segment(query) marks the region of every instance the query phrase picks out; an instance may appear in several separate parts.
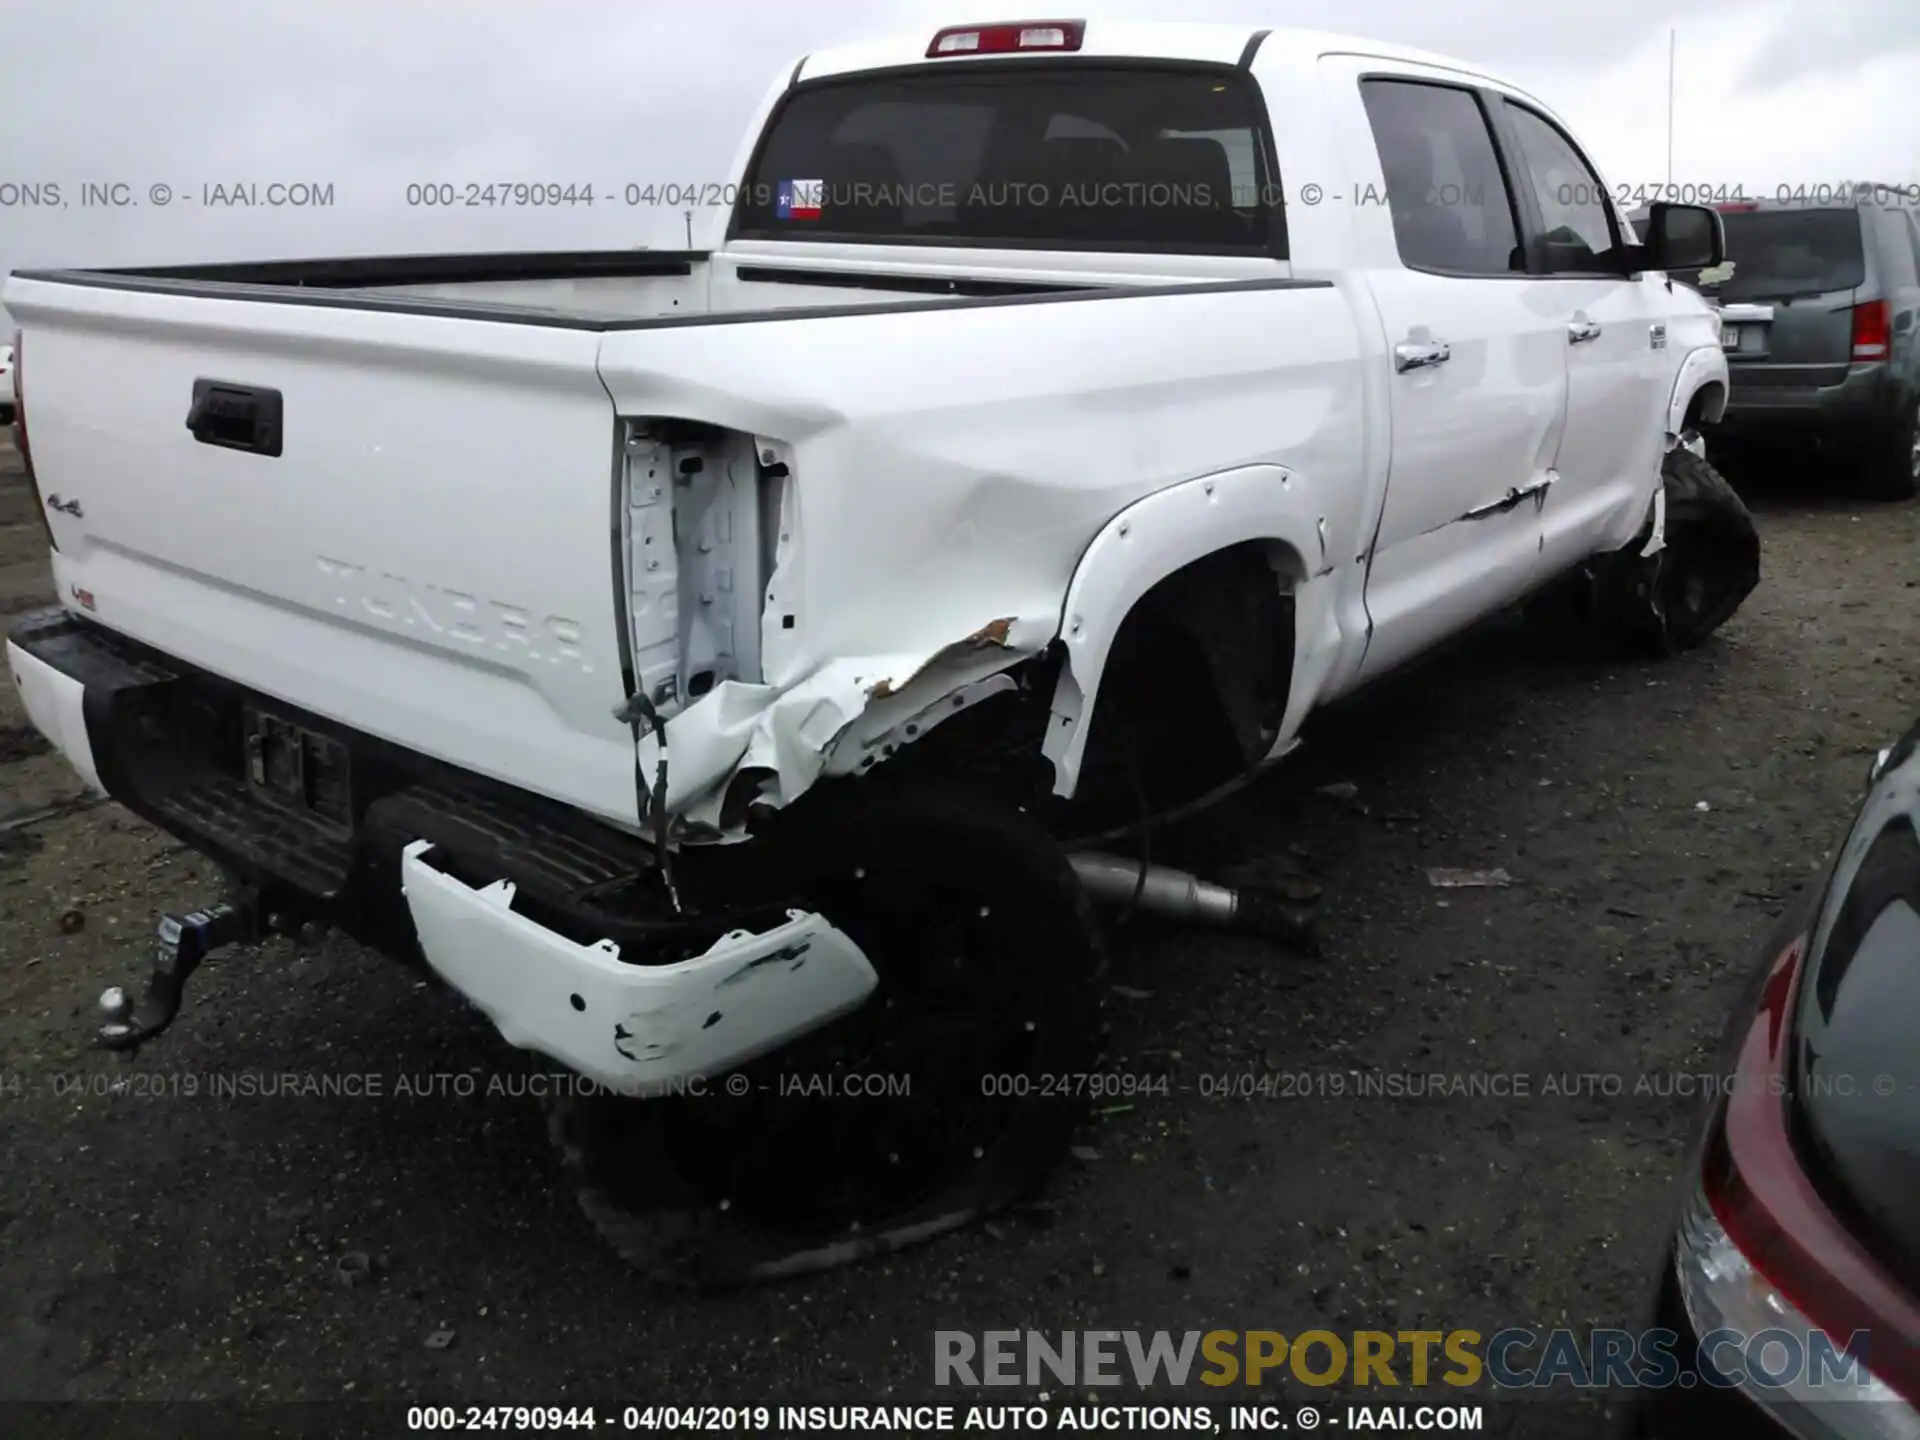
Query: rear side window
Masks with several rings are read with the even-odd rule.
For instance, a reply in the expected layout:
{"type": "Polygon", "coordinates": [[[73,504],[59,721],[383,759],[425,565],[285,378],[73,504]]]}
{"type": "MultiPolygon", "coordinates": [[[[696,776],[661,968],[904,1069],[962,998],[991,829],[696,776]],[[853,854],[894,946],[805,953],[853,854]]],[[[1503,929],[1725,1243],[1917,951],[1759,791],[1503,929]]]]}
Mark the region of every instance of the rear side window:
{"type": "Polygon", "coordinates": [[[746,179],[732,233],[745,238],[1212,251],[1269,251],[1269,197],[1263,107],[1247,76],[1235,70],[1043,65],[1023,60],[1015,68],[970,61],[966,67],[804,86],[777,109],[746,179]]]}
{"type": "Polygon", "coordinates": [[[1862,213],[1856,208],[1792,209],[1724,213],[1722,217],[1732,275],[1711,291],[1720,300],[1777,299],[1854,289],[1865,283],[1862,213]]]}
{"type": "Polygon", "coordinates": [[[1388,203],[1400,258],[1410,268],[1468,275],[1506,275],[1525,269],[1515,214],[1485,115],[1475,95],[1466,89],[1414,81],[1366,80],[1361,89],[1385,176],[1388,203]]]}

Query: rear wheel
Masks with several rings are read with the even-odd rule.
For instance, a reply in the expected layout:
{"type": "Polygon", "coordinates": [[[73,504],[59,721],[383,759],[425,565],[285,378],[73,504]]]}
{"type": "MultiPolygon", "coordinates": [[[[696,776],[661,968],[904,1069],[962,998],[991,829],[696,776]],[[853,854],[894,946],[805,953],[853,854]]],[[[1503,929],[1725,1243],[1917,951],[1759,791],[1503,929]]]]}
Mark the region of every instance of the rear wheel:
{"type": "Polygon", "coordinates": [[[1050,1171],[1080,1114],[1076,1104],[1046,1087],[1046,1077],[1087,1072],[1095,1055],[1105,960],[1084,894],[1064,855],[1029,817],[984,797],[927,789],[890,795],[871,781],[847,781],[865,792],[857,806],[836,795],[782,817],[753,870],[768,893],[818,911],[860,945],[879,974],[879,986],[859,1010],[773,1054],[707,1081],[707,1094],[645,1100],[598,1094],[561,1101],[551,1114],[552,1131],[586,1214],[625,1259],[658,1280],[705,1286],[738,1285],[827,1268],[891,1251],[957,1227],[1020,1198],[1050,1171]]]}
{"type": "Polygon", "coordinates": [[[1920,403],[1907,413],[1902,425],[1884,437],[1862,456],[1859,479],[1861,493],[1868,498],[1886,500],[1902,500],[1912,498],[1920,491],[1920,403]]]}

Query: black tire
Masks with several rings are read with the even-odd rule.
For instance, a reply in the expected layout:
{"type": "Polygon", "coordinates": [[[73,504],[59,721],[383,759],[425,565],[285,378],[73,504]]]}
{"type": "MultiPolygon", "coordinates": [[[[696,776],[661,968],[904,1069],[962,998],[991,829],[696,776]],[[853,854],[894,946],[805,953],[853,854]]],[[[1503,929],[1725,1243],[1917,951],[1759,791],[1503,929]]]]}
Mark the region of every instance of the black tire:
{"type": "Polygon", "coordinates": [[[1106,958],[1083,890],[1062,852],[1031,817],[988,797],[925,788],[894,793],[866,778],[832,783],[753,841],[755,886],[816,908],[861,945],[881,975],[878,989],[857,1012],[738,1070],[752,1088],[739,1098],[715,1075],[705,1095],[640,1100],[603,1093],[570,1096],[553,1105],[549,1126],[584,1211],[603,1237],[633,1266],[658,1282],[712,1289],[769,1281],[868,1259],[952,1230],[1023,1198],[1053,1169],[1083,1111],[1069,1096],[1043,1091],[1042,1077],[1089,1072],[1097,1055],[1106,958]],[[789,1077],[819,1074],[851,1057],[870,1074],[905,1072],[913,1093],[884,1099],[810,1098],[781,1092],[789,1077]],[[986,1022],[956,1042],[950,1027],[971,1002],[991,1008],[986,1022]],[[990,1082],[999,1073],[1032,1077],[1028,1086],[990,1082]]]}
{"type": "Polygon", "coordinates": [[[1668,453],[1661,469],[1666,496],[1664,546],[1651,557],[1640,557],[1643,538],[1606,559],[1601,613],[1610,617],[1632,647],[1670,656],[1702,645],[1739,610],[1760,579],[1761,546],[1751,513],[1723,476],[1706,460],[1681,446],[1668,453]]]}
{"type": "Polygon", "coordinates": [[[1911,499],[1920,491],[1920,405],[1906,415],[1904,423],[1867,448],[1861,456],[1857,477],[1859,493],[1865,498],[1892,501],[1911,499]]]}

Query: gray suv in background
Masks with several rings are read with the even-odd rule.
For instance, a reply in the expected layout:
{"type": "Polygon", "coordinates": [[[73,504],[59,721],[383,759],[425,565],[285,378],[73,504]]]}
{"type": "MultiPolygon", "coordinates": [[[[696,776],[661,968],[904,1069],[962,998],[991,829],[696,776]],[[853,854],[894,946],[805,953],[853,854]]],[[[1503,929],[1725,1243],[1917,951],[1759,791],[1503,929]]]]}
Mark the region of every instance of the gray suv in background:
{"type": "Polygon", "coordinates": [[[1915,187],[1864,186],[1823,205],[1794,200],[1744,201],[1720,205],[1730,269],[1674,273],[1719,305],[1732,388],[1723,420],[1709,430],[1709,444],[1722,453],[1765,449],[1770,453],[1815,450],[1835,458],[1856,477],[1857,492],[1877,498],[1910,498],[1920,484],[1920,211],[1915,187]]]}

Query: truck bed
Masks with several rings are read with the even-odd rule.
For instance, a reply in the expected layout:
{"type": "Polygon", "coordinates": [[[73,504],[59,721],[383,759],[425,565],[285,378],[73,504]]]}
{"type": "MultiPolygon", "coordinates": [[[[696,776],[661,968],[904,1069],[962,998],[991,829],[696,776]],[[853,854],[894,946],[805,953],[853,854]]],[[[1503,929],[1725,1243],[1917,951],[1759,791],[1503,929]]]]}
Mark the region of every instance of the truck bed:
{"type": "Polygon", "coordinates": [[[1040,650],[1057,634],[1074,560],[1113,513],[1170,483],[1239,466],[1293,464],[1324,485],[1318,546],[1355,554],[1365,513],[1361,357],[1367,336],[1344,289],[1247,258],[1060,257],[1057,267],[967,255],[813,263],[744,252],[423,257],[15,274],[5,300],[20,323],[33,460],[49,509],[61,601],[76,614],[251,691],[439,761],[641,829],[636,741],[618,713],[637,689],[660,699],[674,760],[670,805],[715,830],[730,779],[743,767],[768,771],[787,800],[823,773],[830,745],[867,706],[970,636],[991,632],[1010,655],[1040,650]],[[271,449],[196,435],[183,422],[205,386],[255,393],[279,415],[271,449]],[[647,509],[648,478],[672,503],[647,509]]]}
{"type": "Polygon", "coordinates": [[[1008,264],[1005,253],[955,251],[936,265],[920,253],[876,253],[872,261],[796,261],[789,246],[741,244],[726,251],[628,251],[375,256],[126,268],[17,271],[16,278],[117,290],[495,320],[589,330],[647,328],[672,323],[757,321],[789,311],[868,309],[1096,292],[1278,278],[1272,262],[1226,257],[1059,256],[1057,265],[1008,264]]]}

